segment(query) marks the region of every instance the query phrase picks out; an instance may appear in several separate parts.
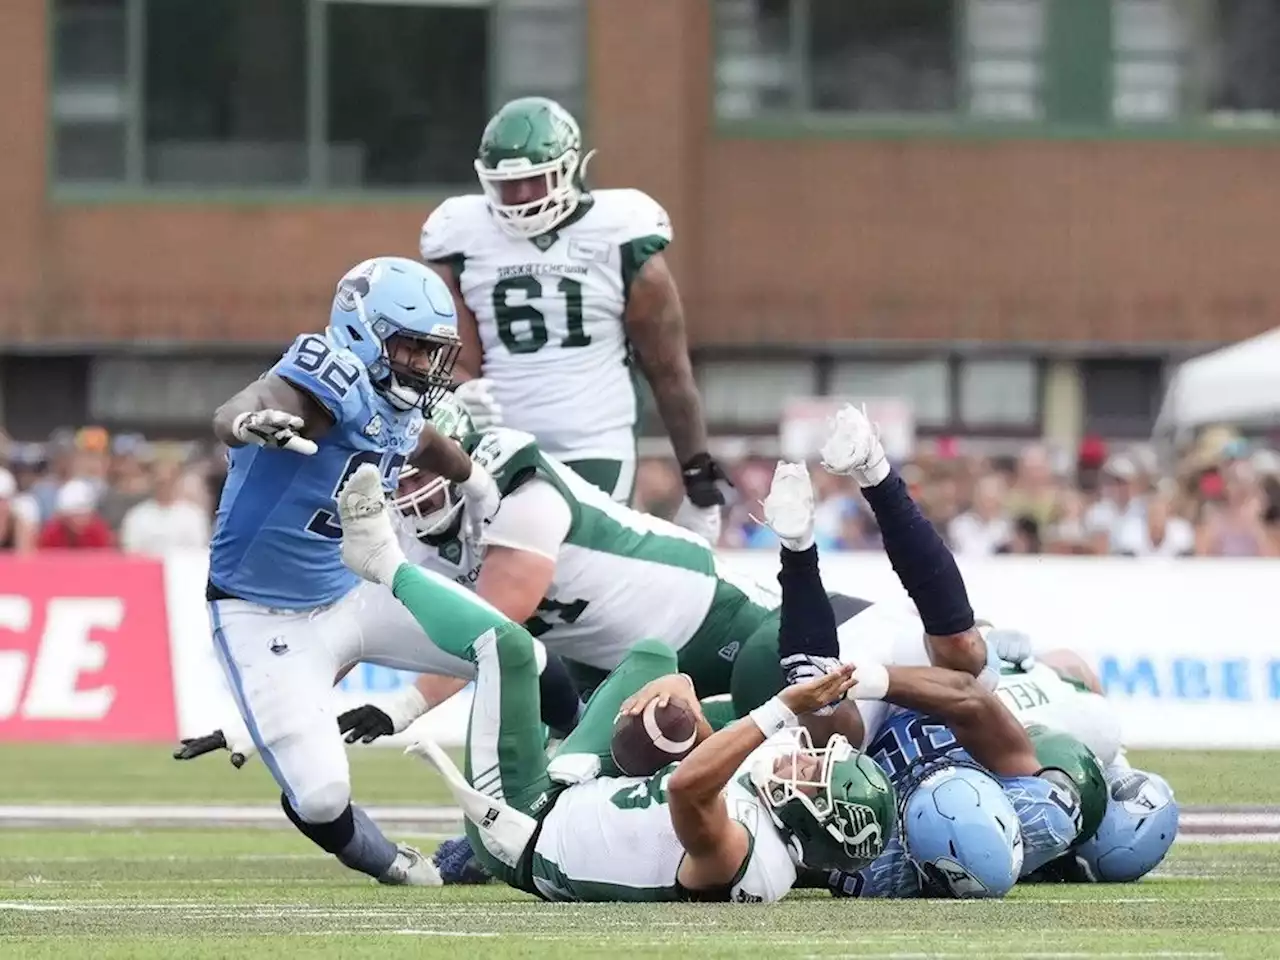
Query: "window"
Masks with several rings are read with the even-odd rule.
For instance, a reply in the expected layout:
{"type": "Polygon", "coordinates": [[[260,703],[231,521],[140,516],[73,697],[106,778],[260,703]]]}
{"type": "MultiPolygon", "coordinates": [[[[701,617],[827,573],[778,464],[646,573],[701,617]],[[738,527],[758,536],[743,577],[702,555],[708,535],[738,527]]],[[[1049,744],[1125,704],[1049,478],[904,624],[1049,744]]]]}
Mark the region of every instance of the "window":
{"type": "Polygon", "coordinates": [[[119,183],[168,187],[390,188],[471,183],[474,149],[491,110],[510,97],[538,92],[559,98],[573,111],[584,103],[585,0],[548,0],[514,5],[504,0],[54,0],[52,121],[57,179],[64,183],[119,183]]]}
{"type": "Polygon", "coordinates": [[[925,427],[946,426],[951,420],[949,361],[941,358],[898,362],[882,361],[850,361],[836,363],[832,370],[829,393],[833,396],[850,398],[855,401],[877,398],[902,399],[910,402],[916,423],[925,427]]]}
{"type": "Polygon", "coordinates": [[[786,401],[792,398],[816,395],[815,365],[810,360],[778,361],[725,360],[699,363],[696,368],[696,378],[703,398],[705,417],[709,423],[728,426],[749,426],[775,425],[780,418],[786,401]]]}
{"type": "Polygon", "coordinates": [[[1081,365],[1085,406],[1085,432],[1109,437],[1126,438],[1150,437],[1163,393],[1163,376],[1161,360],[1140,358],[1125,360],[1084,360],[1081,365]]]}
{"type": "Polygon", "coordinates": [[[1040,113],[1040,53],[1043,45],[1045,0],[798,0],[717,0],[717,113],[724,118],[738,118],[790,111],[824,114],[887,115],[949,115],[957,112],[983,118],[1030,119],[1040,113]]]}
{"type": "Polygon", "coordinates": [[[276,357],[268,356],[248,359],[129,356],[93,358],[88,365],[87,417],[90,421],[109,424],[146,422],[158,425],[206,424],[217,407],[257,378],[270,367],[276,357]]]}
{"type": "Polygon", "coordinates": [[[1272,0],[1113,0],[1114,91],[1112,112],[1117,120],[1136,122],[1169,121],[1204,115],[1220,123],[1247,121],[1268,123],[1280,112],[1280,68],[1274,52],[1280,48],[1280,5],[1272,0]]]}
{"type": "Polygon", "coordinates": [[[1032,427],[1038,423],[1039,387],[1036,364],[1030,359],[965,359],[960,361],[958,381],[959,420],[966,425],[1022,427],[1032,427]]]}
{"type": "Polygon", "coordinates": [[[144,130],[146,147],[145,180],[159,184],[220,185],[298,185],[308,177],[306,125],[306,7],[303,0],[154,0],[145,6],[144,130]]]}

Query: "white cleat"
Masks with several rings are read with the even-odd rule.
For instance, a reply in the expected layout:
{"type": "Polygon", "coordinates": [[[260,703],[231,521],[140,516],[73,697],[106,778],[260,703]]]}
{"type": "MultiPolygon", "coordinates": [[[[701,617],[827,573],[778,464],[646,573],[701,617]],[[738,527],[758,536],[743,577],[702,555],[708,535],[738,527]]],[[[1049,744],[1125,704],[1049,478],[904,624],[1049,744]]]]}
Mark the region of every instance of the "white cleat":
{"type": "Polygon", "coordinates": [[[383,875],[377,878],[378,882],[387,885],[430,886],[441,886],[443,882],[441,876],[432,861],[415,848],[401,843],[397,848],[396,858],[383,875]]]}
{"type": "Polygon", "coordinates": [[[343,533],[341,553],[344,564],[364,579],[391,586],[396,572],[405,561],[388,510],[379,469],[370,463],[358,468],[340,491],[338,499],[339,515],[343,533]]]}
{"type": "Polygon", "coordinates": [[[778,462],[768,495],[761,503],[764,514],[764,523],[777,534],[785,546],[790,550],[801,551],[808,549],[814,542],[815,507],[813,487],[805,463],[778,462]]]}
{"type": "Polygon", "coordinates": [[[827,471],[833,474],[851,476],[864,488],[878,485],[889,475],[890,466],[876,428],[864,411],[846,403],[837,413],[830,424],[830,433],[820,452],[822,464],[827,471]]]}

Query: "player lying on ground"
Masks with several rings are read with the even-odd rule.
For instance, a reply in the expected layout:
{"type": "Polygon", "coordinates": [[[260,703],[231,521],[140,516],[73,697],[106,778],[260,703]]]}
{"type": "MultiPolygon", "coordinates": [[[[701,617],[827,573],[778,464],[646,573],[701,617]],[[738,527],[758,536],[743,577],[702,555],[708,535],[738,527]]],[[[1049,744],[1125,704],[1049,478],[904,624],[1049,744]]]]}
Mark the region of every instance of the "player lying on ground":
{"type": "Polygon", "coordinates": [[[1145,876],[1161,862],[1177,836],[1179,810],[1170,785],[1160,775],[1132,768],[1125,755],[1120,724],[1092,669],[1074,651],[1052,650],[1024,663],[1021,669],[1007,669],[996,692],[1025,727],[1043,726],[1069,733],[1090,746],[1103,766],[1109,796],[1101,822],[1093,836],[1083,840],[1065,856],[1036,872],[1030,879],[1047,881],[1096,882],[1130,882],[1145,876]]]}
{"type": "MultiPolygon", "coordinates": [[[[842,659],[855,664],[860,683],[853,689],[870,752],[893,782],[898,795],[899,829],[887,852],[859,873],[804,878],[858,896],[909,896],[945,894],[968,897],[1004,895],[1020,877],[1064,853],[1080,831],[1082,795],[1091,783],[1078,787],[1068,777],[1073,767],[1052,770],[1028,735],[993,693],[966,674],[930,667],[885,666],[875,660],[877,645],[842,641],[820,574],[813,532],[815,515],[813,489],[803,464],[780,463],[764,507],[765,520],[781,538],[782,625],[778,645],[781,665],[791,677],[825,673],[842,659]]],[[[851,410],[842,417],[860,429],[849,433],[861,444],[875,435],[860,413],[851,410]]],[[[1095,766],[1093,806],[1104,803],[1100,769],[1095,766]]],[[[824,452],[826,464],[848,462],[830,442],[824,452]]],[[[762,672],[777,679],[781,667],[762,665],[762,672]]]]}
{"type": "Polygon", "coordinates": [[[420,253],[449,284],[456,304],[462,345],[459,396],[477,416],[481,429],[504,424],[536,436],[541,447],[616,501],[629,504],[635,487],[638,401],[633,378],[636,362],[649,383],[682,470],[687,499],[676,519],[716,544],[729,481],[709,454],[701,402],[689,359],[681,299],[663,252],[673,238],[667,211],[642,191],[631,189],[588,190],[585,181],[587,161],[578,123],[560,104],[542,97],[525,97],[503,105],[485,127],[474,166],[484,193],[448,198],[429,216],[420,233],[420,253]]]}
{"type": "Polygon", "coordinates": [[[387,883],[440,883],[435,869],[414,849],[393,844],[351,800],[347,756],[333,721],[330,693],[335,672],[360,659],[413,670],[449,671],[449,660],[383,590],[361,586],[340,560],[336,497],[343,482],[364,464],[391,490],[404,461],[416,454],[468,489],[468,522],[480,524],[497,506],[493,480],[458,448],[424,427],[424,413],[446,391],[459,347],[453,302],[442,281],[421,263],[384,256],[358,265],[339,281],[326,331],[300,336],[269,372],[220,407],[214,418],[214,433],[230,448],[228,476],[217,512],[206,597],[216,654],[251,739],[281,789],[284,812],[303,834],[348,866],[387,883]],[[366,629],[379,608],[394,629],[366,629]]]}
{"type": "MultiPolygon", "coordinates": [[[[1028,659],[1024,661],[1051,696],[1033,682],[1012,684],[1027,675],[1015,667],[1004,670],[1005,700],[1019,709],[1024,724],[1038,731],[1034,739],[1041,765],[1069,772],[1082,805],[1082,824],[1072,856],[1058,863],[1081,863],[1090,875],[1130,880],[1154,866],[1172,841],[1176,828],[1176,807],[1168,809],[1169,797],[1143,774],[1117,768],[1106,777],[1114,792],[1110,803],[1096,761],[1079,740],[1045,731],[1045,724],[1098,745],[1105,761],[1112,762],[1118,745],[1117,727],[1100,697],[1058,680],[1057,675],[1028,659]],[[1106,854],[1110,869],[1092,867],[1100,849],[1106,854]],[[1117,783],[1125,801],[1114,802],[1117,783]]],[[[839,635],[821,582],[813,539],[813,493],[803,465],[780,464],[765,509],[766,520],[782,537],[783,632],[780,638],[781,663],[803,671],[804,656],[839,657],[864,663],[875,648],[859,644],[850,635],[839,635]]],[[[863,711],[870,751],[902,787],[912,761],[925,762],[955,752],[957,723],[945,711],[945,703],[931,703],[907,702],[919,712],[892,716],[883,732],[884,712],[863,711]]],[[[1021,822],[1034,832],[1022,873],[1028,877],[1061,849],[1062,837],[1070,838],[1064,823],[1045,831],[1054,819],[1054,810],[1044,805],[1042,785],[1011,785],[1021,822]]],[[[857,410],[843,410],[824,452],[824,466],[839,472],[879,459],[871,426],[857,410]]],[[[881,882],[867,885],[868,876],[856,878],[849,888],[864,893],[896,888],[883,863],[873,876],[881,882]]],[[[866,488],[868,479],[878,481],[875,502],[884,500],[883,486],[895,480],[888,467],[880,467],[878,476],[853,473],[866,488]]],[[[1083,663],[1061,652],[1055,659],[1080,673],[1083,663]]],[[[1007,647],[1029,652],[1030,642],[1011,637],[1007,647]]],[[[918,542],[926,554],[937,541],[925,534],[918,542]]],[[[894,565],[908,566],[914,558],[900,551],[894,565]]]]}
{"type": "MultiPolygon", "coordinates": [[[[399,545],[374,468],[361,468],[340,494],[344,562],[366,579],[387,585],[445,650],[476,662],[476,688],[467,745],[466,784],[451,776],[451,762],[427,744],[420,749],[443,768],[468,818],[467,831],[486,869],[507,884],[550,900],[623,900],[729,899],[740,902],[774,901],[787,893],[795,879],[797,862],[818,870],[866,863],[878,853],[891,826],[892,794],[880,770],[836,733],[821,750],[810,747],[808,737],[790,734],[764,748],[767,738],[797,725],[797,716],[843,696],[856,680],[848,667],[788,689],[746,718],[704,739],[682,764],[651,778],[599,777],[609,758],[613,718],[643,683],[675,672],[675,658],[667,646],[641,642],[594,695],[578,727],[562,746],[553,778],[538,723],[538,689],[532,637],[481,600],[407,562],[399,545]]],[[[661,682],[685,685],[678,675],[661,682]]]]}

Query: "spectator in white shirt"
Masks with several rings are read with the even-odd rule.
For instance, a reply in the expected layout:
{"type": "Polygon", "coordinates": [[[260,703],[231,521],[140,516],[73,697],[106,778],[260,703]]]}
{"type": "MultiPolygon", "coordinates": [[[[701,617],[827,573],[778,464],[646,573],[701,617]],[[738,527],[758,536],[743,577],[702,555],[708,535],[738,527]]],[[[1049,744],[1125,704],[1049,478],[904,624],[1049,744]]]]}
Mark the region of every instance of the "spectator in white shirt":
{"type": "Polygon", "coordinates": [[[1157,556],[1167,557],[1188,556],[1194,552],[1196,539],[1194,529],[1188,521],[1173,513],[1173,497],[1168,490],[1155,493],[1147,499],[1145,514],[1131,511],[1120,518],[1113,529],[1111,537],[1111,549],[1114,554],[1138,557],[1157,556]]]}
{"type": "Polygon", "coordinates": [[[1118,455],[1107,459],[1102,471],[1102,497],[1090,507],[1085,517],[1085,527],[1091,538],[1094,552],[1100,555],[1121,552],[1116,549],[1115,534],[1123,522],[1144,522],[1145,510],[1143,498],[1139,495],[1140,479],[1138,466],[1128,456],[1118,455]]]}
{"type": "Polygon", "coordinates": [[[1004,507],[1006,488],[1001,474],[988,474],[978,479],[974,486],[973,503],[970,509],[954,518],[948,526],[947,534],[953,551],[958,556],[991,556],[1008,543],[1013,533],[1013,529],[1004,507]]]}
{"type": "Polygon", "coordinates": [[[153,490],[152,497],[131,508],[125,515],[121,528],[121,547],[125,552],[158,556],[174,550],[206,548],[211,532],[208,515],[202,508],[178,495],[182,467],[170,461],[160,460],[153,466],[153,490]]]}

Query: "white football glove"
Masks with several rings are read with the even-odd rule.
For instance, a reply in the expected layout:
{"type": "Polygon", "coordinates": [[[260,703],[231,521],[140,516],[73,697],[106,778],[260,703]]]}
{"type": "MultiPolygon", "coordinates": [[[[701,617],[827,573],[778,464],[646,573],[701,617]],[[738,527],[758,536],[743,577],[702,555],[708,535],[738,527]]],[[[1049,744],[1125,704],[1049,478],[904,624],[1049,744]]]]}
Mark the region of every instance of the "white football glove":
{"type": "Polygon", "coordinates": [[[286,450],[307,456],[314,455],[318,448],[315,442],[299,435],[305,424],[303,419],[292,414],[278,410],[267,409],[238,414],[232,425],[232,435],[243,443],[286,450]]]}
{"type": "Polygon", "coordinates": [[[1000,659],[1016,666],[1026,672],[1035,666],[1031,637],[1021,631],[1009,629],[993,628],[987,633],[986,642],[994,647],[995,652],[1000,659]]]}
{"type": "Polygon", "coordinates": [[[674,523],[703,537],[714,548],[719,542],[722,524],[722,507],[718,506],[703,508],[695,507],[686,496],[682,501],[673,519],[674,523]]]}
{"type": "Polygon", "coordinates": [[[473,461],[471,474],[465,482],[458,485],[458,489],[463,497],[463,518],[466,536],[473,542],[479,542],[485,525],[497,512],[500,506],[501,495],[495,482],[487,470],[480,464],[473,461]]]}
{"type": "Polygon", "coordinates": [[[491,389],[491,381],[485,378],[478,378],[461,383],[455,390],[453,395],[469,416],[476,431],[484,431],[502,425],[502,408],[493,395],[491,389]]]}

